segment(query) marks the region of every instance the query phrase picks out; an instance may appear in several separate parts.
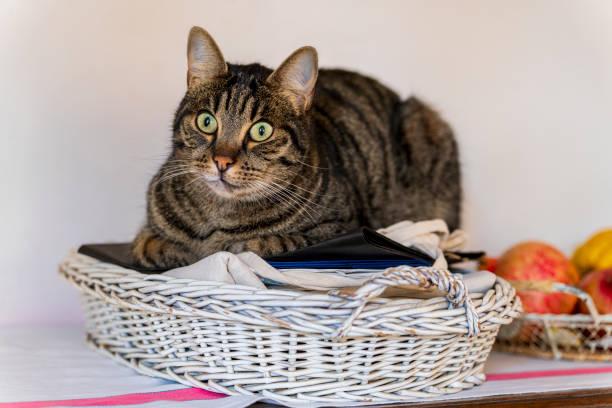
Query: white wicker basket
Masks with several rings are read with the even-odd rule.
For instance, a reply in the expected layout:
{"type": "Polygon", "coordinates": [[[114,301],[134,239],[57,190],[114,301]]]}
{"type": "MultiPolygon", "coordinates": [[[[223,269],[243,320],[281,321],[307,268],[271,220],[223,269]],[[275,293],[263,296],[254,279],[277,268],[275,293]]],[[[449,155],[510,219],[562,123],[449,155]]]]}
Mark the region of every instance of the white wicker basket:
{"type": "Polygon", "coordinates": [[[467,294],[462,280],[441,269],[401,267],[390,268],[349,295],[292,290],[265,290],[221,283],[174,278],[158,274],[146,275],[72,252],[61,265],[60,273],[80,289],[84,296],[89,341],[97,348],[144,374],[169,379],[188,385],[228,394],[258,394],[278,402],[315,401],[328,404],[365,401],[387,402],[454,393],[484,382],[483,366],[500,327],[519,315],[520,303],[513,288],[500,278],[487,293],[467,294]],[[447,296],[427,299],[385,298],[380,296],[386,287],[408,285],[439,290],[447,296]]]}

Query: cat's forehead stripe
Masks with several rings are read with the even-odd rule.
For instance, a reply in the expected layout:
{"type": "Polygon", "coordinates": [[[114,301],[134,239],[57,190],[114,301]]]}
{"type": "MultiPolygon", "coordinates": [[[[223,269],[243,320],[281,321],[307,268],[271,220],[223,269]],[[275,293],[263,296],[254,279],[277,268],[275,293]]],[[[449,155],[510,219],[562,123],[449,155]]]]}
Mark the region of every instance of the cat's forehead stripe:
{"type": "Polygon", "coordinates": [[[259,100],[255,98],[254,102],[251,107],[250,118],[251,121],[253,121],[258,113],[259,109],[259,100]]]}
{"type": "Polygon", "coordinates": [[[230,103],[234,94],[233,91],[233,87],[231,86],[229,86],[225,92],[225,111],[229,111],[230,107],[230,103]]]}
{"type": "Polygon", "coordinates": [[[242,100],[238,109],[238,115],[242,115],[244,112],[246,108],[248,102],[252,99],[252,95],[250,93],[248,94],[243,94],[242,96],[242,100]]]}

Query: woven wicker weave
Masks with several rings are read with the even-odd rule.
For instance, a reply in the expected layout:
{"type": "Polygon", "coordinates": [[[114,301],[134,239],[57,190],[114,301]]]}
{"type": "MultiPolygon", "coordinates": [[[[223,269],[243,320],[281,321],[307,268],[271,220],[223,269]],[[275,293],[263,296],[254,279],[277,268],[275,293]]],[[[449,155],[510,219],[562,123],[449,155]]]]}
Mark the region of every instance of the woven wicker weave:
{"type": "Polygon", "coordinates": [[[523,354],[538,357],[556,359],[604,361],[612,361],[612,315],[603,315],[597,323],[590,315],[559,315],[530,313],[522,316],[509,326],[503,328],[496,344],[496,350],[523,354]]]}
{"type": "Polygon", "coordinates": [[[557,292],[563,292],[575,295],[585,303],[591,314],[548,314],[526,313],[509,325],[503,328],[500,332],[495,346],[496,350],[546,358],[575,360],[612,361],[612,315],[599,315],[590,296],[586,293],[574,287],[554,282],[512,282],[518,290],[535,290],[548,293],[557,292]]]}
{"type": "Polygon", "coordinates": [[[141,373],[227,394],[259,394],[278,402],[315,401],[330,404],[355,401],[393,401],[454,393],[484,382],[483,366],[500,327],[520,314],[520,303],[512,287],[500,278],[487,293],[467,294],[462,281],[444,270],[404,267],[390,268],[349,295],[291,290],[264,290],[215,282],[197,281],[160,275],[145,275],[72,252],[61,265],[60,273],[79,288],[84,296],[89,341],[96,347],[141,373]],[[386,286],[414,285],[440,290],[448,296],[428,299],[380,298],[386,286]]]}

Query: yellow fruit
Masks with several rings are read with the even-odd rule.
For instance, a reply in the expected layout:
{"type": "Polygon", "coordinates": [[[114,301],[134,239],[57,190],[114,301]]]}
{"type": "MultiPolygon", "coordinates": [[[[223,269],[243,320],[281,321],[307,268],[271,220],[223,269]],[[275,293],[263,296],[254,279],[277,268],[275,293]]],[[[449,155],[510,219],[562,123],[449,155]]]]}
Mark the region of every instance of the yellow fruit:
{"type": "Polygon", "coordinates": [[[602,254],[606,252],[607,247],[612,244],[612,230],[604,230],[594,235],[577,249],[573,257],[574,262],[579,269],[583,271],[587,271],[593,267],[598,261],[602,254]]]}
{"type": "Polygon", "coordinates": [[[612,229],[606,229],[599,232],[590,237],[587,241],[577,248],[571,260],[582,275],[594,270],[612,268],[612,229]]]}
{"type": "Polygon", "coordinates": [[[598,260],[596,269],[598,270],[603,269],[607,269],[612,268],[612,245],[610,245],[606,253],[601,255],[603,256],[598,260]]]}

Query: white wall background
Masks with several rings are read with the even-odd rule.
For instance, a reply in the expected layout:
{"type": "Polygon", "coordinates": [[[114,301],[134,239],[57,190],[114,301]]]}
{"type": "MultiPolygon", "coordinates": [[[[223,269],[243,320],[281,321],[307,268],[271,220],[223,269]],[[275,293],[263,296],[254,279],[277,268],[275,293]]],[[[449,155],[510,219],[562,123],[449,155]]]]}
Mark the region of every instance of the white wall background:
{"type": "Polygon", "coordinates": [[[592,230],[612,223],[612,1],[327,1],[97,1],[4,1],[0,2],[0,254],[0,324],[78,322],[80,314],[76,293],[56,274],[56,265],[70,248],[84,242],[130,240],[143,218],[145,185],[167,152],[172,114],[184,91],[186,35],[195,23],[208,29],[216,38],[229,61],[277,64],[295,48],[309,43],[319,49],[321,65],[349,67],[376,76],[405,96],[415,93],[435,105],[454,127],[462,149],[465,186],[465,227],[472,237],[471,247],[498,253],[516,241],[532,238],[547,240],[568,252],[592,230]]]}

